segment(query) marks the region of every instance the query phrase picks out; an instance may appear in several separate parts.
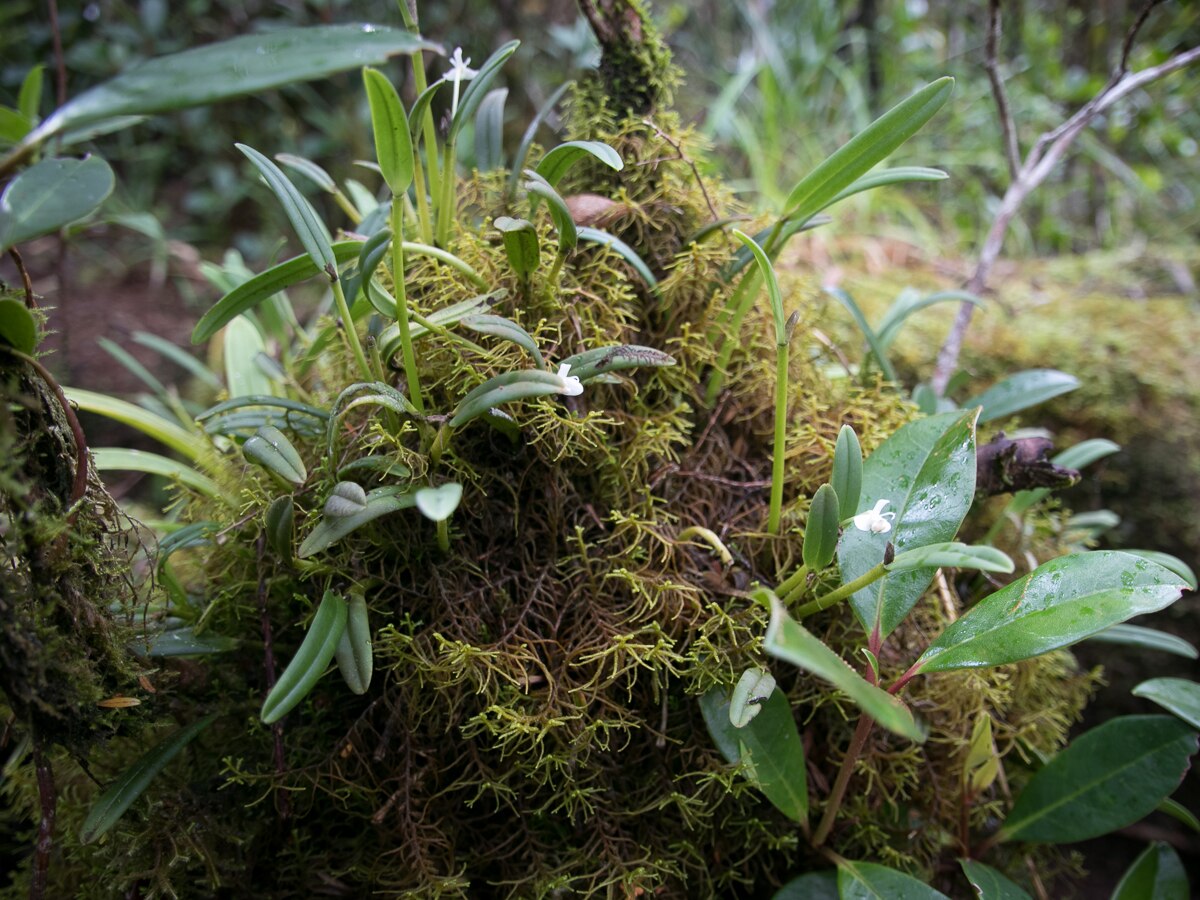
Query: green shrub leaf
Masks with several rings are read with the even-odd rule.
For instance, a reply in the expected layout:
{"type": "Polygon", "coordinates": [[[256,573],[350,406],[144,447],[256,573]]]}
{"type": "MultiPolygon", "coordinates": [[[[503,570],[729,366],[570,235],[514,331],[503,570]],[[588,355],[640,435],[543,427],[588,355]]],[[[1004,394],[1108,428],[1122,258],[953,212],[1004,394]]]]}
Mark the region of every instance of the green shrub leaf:
{"type": "Polygon", "coordinates": [[[972,860],[960,859],[959,863],[976,894],[979,900],[1031,900],[1029,894],[998,871],[990,867],[972,860]]]}
{"type": "Polygon", "coordinates": [[[1149,561],[1118,552],[1100,551],[1058,557],[982,600],[949,627],[924,651],[915,668],[922,673],[1001,665],[1036,656],[1076,642],[1134,616],[1164,608],[1180,596],[1183,586],[1175,575],[1149,561]]]}
{"type": "Polygon", "coordinates": [[[882,865],[866,862],[841,860],[838,864],[838,884],[840,900],[917,900],[950,900],[946,896],[916,878],[882,865]]]}
{"type": "MultiPolygon", "coordinates": [[[[864,462],[860,509],[873,507],[881,500],[889,501],[886,509],[895,513],[892,531],[878,534],[851,526],[844,533],[837,552],[844,583],[860,577],[882,561],[889,540],[898,552],[953,540],[973,500],[976,473],[974,409],[925,417],[901,427],[864,462]]],[[[890,574],[854,594],[852,608],[869,633],[877,627],[884,638],[901,622],[931,582],[936,570],[935,566],[890,574]]]]}
{"type": "Polygon", "coordinates": [[[1151,812],[1178,786],[1198,745],[1196,731],[1171,716],[1124,716],[1110,720],[1080,736],[1035,774],[1018,798],[998,835],[999,840],[1063,843],[1085,840],[1127,826],[1151,812]]]}
{"type": "Polygon", "coordinates": [[[27,240],[55,232],[95,211],[113,190],[115,183],[113,172],[103,159],[93,155],[83,159],[57,158],[45,159],[22,172],[7,185],[0,197],[0,253],[27,240]]]}
{"type": "Polygon", "coordinates": [[[1151,700],[1189,724],[1194,728],[1200,729],[1200,684],[1187,679],[1170,677],[1159,677],[1142,682],[1132,690],[1133,695],[1151,700]]]}
{"type": "Polygon", "coordinates": [[[1034,369],[1016,373],[1004,379],[982,393],[960,404],[963,408],[982,407],[979,420],[980,424],[1006,417],[1078,388],[1081,383],[1073,376],[1055,369],[1034,369]]]}
{"type": "Polygon", "coordinates": [[[1156,841],[1146,848],[1124,874],[1111,896],[1111,900],[1188,900],[1191,895],[1186,871],[1178,854],[1166,842],[1156,841]]]}

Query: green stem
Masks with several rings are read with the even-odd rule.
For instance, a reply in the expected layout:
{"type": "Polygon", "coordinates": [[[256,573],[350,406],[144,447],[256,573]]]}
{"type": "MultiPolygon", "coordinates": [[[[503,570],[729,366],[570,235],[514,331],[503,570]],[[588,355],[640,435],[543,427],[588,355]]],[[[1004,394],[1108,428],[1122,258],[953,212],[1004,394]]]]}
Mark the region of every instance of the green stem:
{"type": "Polygon", "coordinates": [[[422,240],[428,243],[433,243],[433,226],[430,213],[429,201],[425,186],[424,166],[419,152],[414,152],[414,191],[417,201],[417,210],[418,226],[422,240]]]}
{"type": "Polygon", "coordinates": [[[556,256],[548,277],[548,282],[552,287],[556,287],[559,274],[566,256],[565,253],[560,252],[556,256]]]}
{"type": "Polygon", "coordinates": [[[787,341],[777,346],[776,382],[772,479],[768,526],[768,532],[774,536],[780,533],[783,491],[788,395],[788,379],[789,347],[787,341]]]}
{"type": "Polygon", "coordinates": [[[439,547],[443,553],[448,553],[450,547],[448,529],[448,519],[443,519],[437,522],[437,539],[439,547]]]}
{"type": "Polygon", "coordinates": [[[752,306],[761,285],[761,277],[757,269],[744,276],[718,318],[718,323],[710,334],[710,342],[714,344],[716,339],[723,337],[716,364],[709,380],[706,401],[709,406],[713,405],[721,390],[732,355],[738,343],[736,339],[742,323],[752,306]],[[720,328],[723,322],[728,322],[727,329],[720,328]],[[712,337],[714,331],[717,338],[712,337]]]}
{"type": "Polygon", "coordinates": [[[826,609],[851,596],[856,592],[885,576],[887,572],[884,564],[880,563],[858,578],[815,600],[793,611],[793,617],[799,619],[816,612],[826,609]]]}
{"type": "Polygon", "coordinates": [[[678,538],[681,542],[693,536],[703,539],[714,550],[724,566],[731,566],[734,562],[734,558],[726,546],[714,532],[702,526],[690,526],[679,533],[678,538]]]}
{"type": "Polygon", "coordinates": [[[437,246],[444,248],[448,246],[450,231],[450,226],[454,216],[453,204],[454,200],[454,155],[455,145],[454,141],[448,139],[443,148],[443,163],[441,183],[441,195],[438,202],[437,215],[437,246]]]}
{"type": "Polygon", "coordinates": [[[812,842],[815,847],[820,847],[828,836],[832,828],[843,801],[847,787],[858,759],[861,755],[874,724],[874,720],[864,713],[860,718],[831,792],[820,823],[812,838],[812,842]]]}
{"type": "Polygon", "coordinates": [[[362,376],[367,381],[373,380],[371,370],[358,337],[356,327],[350,312],[340,280],[335,277],[332,287],[339,315],[343,323],[344,329],[362,376]]]}
{"type": "MultiPolygon", "coordinates": [[[[440,194],[440,182],[436,156],[436,131],[432,110],[427,107],[422,120],[422,132],[428,166],[429,196],[436,197],[440,194]]],[[[428,87],[427,77],[425,72],[423,51],[411,55],[412,59],[415,95],[420,96],[428,87]]],[[[405,27],[411,34],[419,35],[419,25],[414,4],[413,9],[409,9],[408,0],[397,0],[405,27]]],[[[414,146],[414,155],[416,166],[414,170],[419,206],[423,201],[423,181],[421,175],[419,147],[414,146]]],[[[422,221],[422,236],[428,242],[432,242],[432,225],[427,219],[422,221]]]]}
{"type": "Polygon", "coordinates": [[[355,226],[361,222],[363,217],[345,194],[339,189],[335,189],[333,196],[336,203],[343,211],[355,226]]]}
{"type": "Polygon", "coordinates": [[[406,296],[403,239],[403,205],[393,196],[390,212],[390,227],[392,232],[391,251],[394,295],[396,300],[397,322],[400,332],[403,360],[409,395],[414,407],[423,415],[424,409],[412,340],[410,331],[406,296]]]}
{"type": "Polygon", "coordinates": [[[776,595],[783,601],[787,603],[787,596],[803,586],[808,574],[808,567],[802,564],[794,573],[778,585],[775,590],[776,595]]]}
{"type": "Polygon", "coordinates": [[[488,356],[488,351],[478,344],[461,336],[413,311],[409,310],[410,319],[414,322],[430,331],[448,340],[469,348],[484,356],[488,356]]]}

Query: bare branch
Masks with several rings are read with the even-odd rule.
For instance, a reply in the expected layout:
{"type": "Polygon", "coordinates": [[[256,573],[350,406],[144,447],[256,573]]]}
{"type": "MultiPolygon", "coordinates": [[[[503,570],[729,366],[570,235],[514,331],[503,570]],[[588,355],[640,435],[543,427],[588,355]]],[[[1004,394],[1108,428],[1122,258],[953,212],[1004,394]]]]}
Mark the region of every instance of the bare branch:
{"type": "Polygon", "coordinates": [[[1123,43],[1121,55],[1111,80],[1117,81],[1128,72],[1129,57],[1138,33],[1149,17],[1152,10],[1164,0],[1148,0],[1127,33],[1123,43]]]}
{"type": "Polygon", "coordinates": [[[1005,155],[1011,177],[1016,180],[1021,164],[1021,158],[1016,129],[1003,79],[999,71],[998,58],[1001,30],[1000,0],[989,0],[989,20],[987,38],[985,48],[985,67],[991,86],[1002,131],[1005,155]]]}

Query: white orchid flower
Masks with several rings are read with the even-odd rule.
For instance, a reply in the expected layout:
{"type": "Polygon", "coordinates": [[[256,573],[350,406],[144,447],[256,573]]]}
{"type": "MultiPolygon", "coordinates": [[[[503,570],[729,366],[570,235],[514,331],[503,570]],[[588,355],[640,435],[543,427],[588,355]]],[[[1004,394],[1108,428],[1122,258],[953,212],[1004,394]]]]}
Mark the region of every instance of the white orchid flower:
{"type": "Polygon", "coordinates": [[[478,75],[478,71],[470,68],[471,58],[463,58],[461,46],[454,50],[450,60],[450,68],[442,79],[453,83],[453,91],[451,111],[451,120],[456,115],[459,98],[460,85],[462,81],[470,80],[478,75]]]}
{"type": "Polygon", "coordinates": [[[584,389],[583,385],[578,377],[569,375],[571,365],[567,363],[562,363],[558,370],[557,375],[564,380],[565,386],[558,393],[568,396],[577,396],[582,394],[584,389]]]}
{"type": "Polygon", "coordinates": [[[878,500],[872,509],[854,516],[852,520],[854,527],[862,531],[868,531],[875,534],[886,534],[892,529],[892,524],[888,519],[894,519],[896,515],[894,512],[881,512],[890,502],[886,499],[878,500]]]}

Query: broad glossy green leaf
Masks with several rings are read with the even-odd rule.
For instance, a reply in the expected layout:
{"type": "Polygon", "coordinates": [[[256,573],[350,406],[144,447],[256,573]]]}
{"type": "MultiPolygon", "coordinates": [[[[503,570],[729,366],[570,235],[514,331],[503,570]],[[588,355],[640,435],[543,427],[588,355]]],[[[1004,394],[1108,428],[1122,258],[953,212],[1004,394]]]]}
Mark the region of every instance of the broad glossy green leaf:
{"type": "Polygon", "coordinates": [[[132,427],[153,438],[195,462],[207,459],[213,449],[207,440],[173,422],[126,401],[78,388],[64,388],[65,395],[82,410],[104,416],[132,427]]]}
{"type": "Polygon", "coordinates": [[[839,499],[833,487],[824,483],[817,491],[812,500],[806,525],[802,550],[804,564],[810,571],[815,572],[829,565],[835,557],[839,535],[839,499]]]}
{"type": "Polygon", "coordinates": [[[857,513],[862,490],[863,464],[861,446],[854,429],[848,425],[842,425],[835,447],[831,482],[839,501],[838,521],[844,521],[857,513]]]}
{"type": "Polygon", "coordinates": [[[516,40],[510,40],[491,54],[480,67],[472,80],[467,82],[455,115],[451,123],[446,140],[453,143],[467,122],[473,121],[477,110],[505,62],[512,56],[521,43],[516,40]]]}
{"type": "Polygon", "coordinates": [[[1067,843],[1089,839],[1131,824],[1154,810],[1179,784],[1197,747],[1196,731],[1171,716],[1126,716],[1112,719],[1075,739],[1071,744],[1037,772],[1023,790],[998,835],[999,840],[1047,843],[1067,843]]]}
{"type": "Polygon", "coordinates": [[[369,67],[363,69],[363,79],[369,103],[376,155],[385,181],[394,198],[403,195],[412,183],[414,174],[414,154],[408,120],[399,96],[391,82],[380,72],[369,67]]]}
{"type": "Polygon", "coordinates": [[[37,326],[33,315],[21,300],[9,297],[0,299],[0,343],[4,344],[28,355],[33,355],[37,346],[37,326]]]}
{"type": "Polygon", "coordinates": [[[298,238],[315,265],[329,277],[331,281],[337,279],[337,260],[333,253],[329,231],[312,206],[274,162],[253,148],[237,142],[236,147],[253,163],[279,201],[298,238]]]}
{"type": "Polygon", "coordinates": [[[500,231],[509,263],[513,271],[522,282],[526,281],[537,268],[540,257],[539,239],[535,226],[527,220],[501,216],[494,221],[495,227],[500,231]]]}
{"type": "MultiPolygon", "coordinates": [[[[860,577],[883,560],[886,546],[890,540],[898,552],[953,540],[973,500],[976,472],[975,449],[975,410],[967,410],[927,417],[904,425],[864,462],[860,510],[873,508],[878,501],[886,499],[895,515],[891,532],[877,534],[850,526],[844,531],[838,554],[844,583],[860,577]]],[[[851,600],[854,611],[868,633],[877,628],[884,638],[901,622],[929,585],[936,571],[935,567],[894,573],[857,592],[851,600]]]]}
{"type": "Polygon", "coordinates": [[[601,230],[586,226],[578,226],[577,231],[579,239],[605,246],[618,254],[629,264],[654,292],[658,293],[658,282],[648,266],[635,250],[613,235],[601,230]]]}
{"type": "Polygon", "coordinates": [[[1196,574],[1188,564],[1177,557],[1167,553],[1149,550],[1123,548],[1122,552],[1147,559],[1167,569],[1180,577],[1191,591],[1196,591],[1198,586],[1196,574]]]}
{"type": "Polygon", "coordinates": [[[326,549],[358,528],[384,515],[414,506],[415,500],[412,493],[400,493],[398,488],[384,487],[367,492],[367,507],[361,512],[351,516],[334,518],[323,518],[302,543],[297,553],[298,558],[307,558],[326,549]]]}
{"type": "Polygon", "coordinates": [[[279,720],[309,694],[333,658],[346,627],[347,605],[344,599],[332,591],[327,590],[298,650],[266,697],[260,713],[261,720],[267,725],[279,720]]]}
{"type": "MultiPolygon", "coordinates": [[[[319,268],[310,256],[306,254],[286,261],[266,270],[231,290],[200,318],[190,338],[193,344],[198,344],[212,337],[226,324],[286,288],[321,273],[319,268]]],[[[357,240],[334,242],[332,249],[336,261],[340,264],[357,258],[364,242],[357,240]]]]}
{"type": "Polygon", "coordinates": [[[7,185],[0,197],[0,253],[27,240],[55,232],[95,211],[112,192],[115,182],[112,170],[101,157],[93,155],[83,159],[57,158],[45,159],[22,172],[7,185]]]}
{"type": "Polygon", "coordinates": [[[321,78],[333,73],[383,63],[392,56],[427,50],[440,51],[441,47],[405,30],[358,24],[347,24],[305,28],[282,29],[262,34],[244,36],[149,60],[73,98],[48,117],[30,138],[37,144],[64,130],[115,117],[140,116],[213,103],[234,97],[256,94],[268,89],[321,78]]]}
{"type": "Polygon", "coordinates": [[[785,203],[785,218],[805,221],[831,203],[838,195],[904,143],[938,111],[952,93],[954,80],[946,76],[931,83],[894,107],[849,141],[794,186],[785,203]]]}
{"type": "Polygon", "coordinates": [[[607,347],[596,348],[579,353],[562,360],[560,365],[569,365],[571,376],[579,378],[584,383],[603,374],[645,366],[655,367],[672,366],[676,361],[672,356],[654,348],[636,345],[615,345],[607,347]]]}
{"type": "Polygon", "coordinates": [[[1014,570],[1014,563],[1006,554],[990,546],[974,546],[956,542],[947,542],[924,546],[898,554],[886,567],[889,572],[909,571],[927,567],[952,567],[1007,574],[1014,570]]]}
{"type": "Polygon", "coordinates": [[[965,408],[982,406],[979,422],[983,423],[1007,417],[1017,412],[1036,405],[1079,387],[1080,381],[1072,375],[1053,369],[1033,369],[1016,373],[1004,379],[984,392],[960,404],[965,408]]]}
{"type": "Polygon", "coordinates": [[[768,594],[771,607],[771,620],[764,642],[764,648],[768,654],[792,663],[831,683],[849,696],[851,700],[883,727],[895,733],[919,742],[926,740],[927,732],[914,718],[910,710],[897,698],[863,679],[830,648],[788,616],[785,608],[773,594],[768,594]]]}
{"type": "Polygon", "coordinates": [[[701,708],[710,733],[718,747],[731,763],[745,763],[746,775],[780,811],[794,821],[806,821],[808,809],[807,778],[803,746],[791,709],[783,692],[776,688],[761,706],[761,711],[740,729],[731,724],[729,697],[723,689],[715,688],[701,698],[701,708]]]}
{"type": "Polygon", "coordinates": [[[837,871],[832,869],[816,872],[810,872],[789,881],[772,896],[772,900],[839,900],[837,871]]]}
{"type": "Polygon", "coordinates": [[[417,490],[415,496],[416,507],[427,518],[435,522],[439,522],[449,518],[457,508],[461,501],[463,494],[463,488],[461,484],[456,482],[449,482],[436,487],[428,487],[417,490]]]}
{"type": "Polygon", "coordinates": [[[1194,728],[1200,729],[1200,684],[1184,678],[1160,677],[1142,682],[1132,690],[1133,695],[1151,700],[1189,724],[1194,728]]]}
{"type": "Polygon", "coordinates": [[[211,498],[228,503],[233,503],[214,481],[186,464],[151,452],[121,448],[90,448],[96,470],[101,472],[112,471],[131,471],[157,475],[175,480],[211,498]]]}
{"type": "Polygon", "coordinates": [[[184,728],[158,744],[141,757],[102,793],[93,805],[81,827],[79,838],[82,844],[91,843],[111,829],[131,805],[145,790],[154,778],[175,756],[216,718],[216,714],[212,714],[184,728]]]}
{"type": "Polygon", "coordinates": [[[266,343],[257,326],[248,317],[240,316],[228,323],[223,336],[223,359],[228,393],[232,399],[250,395],[273,395],[276,391],[275,383],[257,363],[259,353],[266,354],[266,343]]]}
{"type": "Polygon", "coordinates": [[[838,865],[838,886],[841,900],[950,900],[945,895],[913,877],[885,866],[868,862],[841,860],[838,865]]]}
{"type": "Polygon", "coordinates": [[[1000,665],[1037,656],[1076,642],[1134,616],[1164,608],[1180,596],[1183,586],[1175,575],[1149,561],[1118,552],[1098,551],[1057,557],[981,601],[950,626],[926,650],[917,663],[917,672],[924,673],[1000,665]]]}
{"type": "Polygon", "coordinates": [[[1087,640],[1162,651],[1193,659],[1200,658],[1200,651],[1187,641],[1172,634],[1144,627],[1125,624],[1117,624],[1092,636],[1087,640]]]}
{"type": "Polygon", "coordinates": [[[1111,900],[1188,900],[1191,896],[1186,870],[1177,853],[1166,842],[1156,841],[1146,848],[1124,874],[1111,895],[1111,900]]]}
{"type": "Polygon", "coordinates": [[[1001,873],[991,867],[972,860],[960,859],[959,863],[979,900],[1033,900],[1028,893],[1001,873]]]}
{"type": "Polygon", "coordinates": [[[502,338],[516,344],[529,352],[533,357],[539,368],[546,369],[545,362],[534,338],[518,324],[502,317],[489,314],[478,314],[461,319],[463,326],[479,333],[502,338]]]}
{"type": "Polygon", "coordinates": [[[777,346],[787,346],[788,339],[782,295],[774,269],[766,253],[751,237],[735,227],[731,232],[751,253],[755,260],[761,276],[767,285],[768,299],[774,321],[777,346]]]}
{"type": "Polygon", "coordinates": [[[537,174],[546,180],[551,186],[556,188],[559,182],[573,166],[584,159],[590,157],[618,171],[623,170],[623,163],[616,151],[606,144],[596,141],[568,141],[549,150],[535,168],[537,174]]]}

